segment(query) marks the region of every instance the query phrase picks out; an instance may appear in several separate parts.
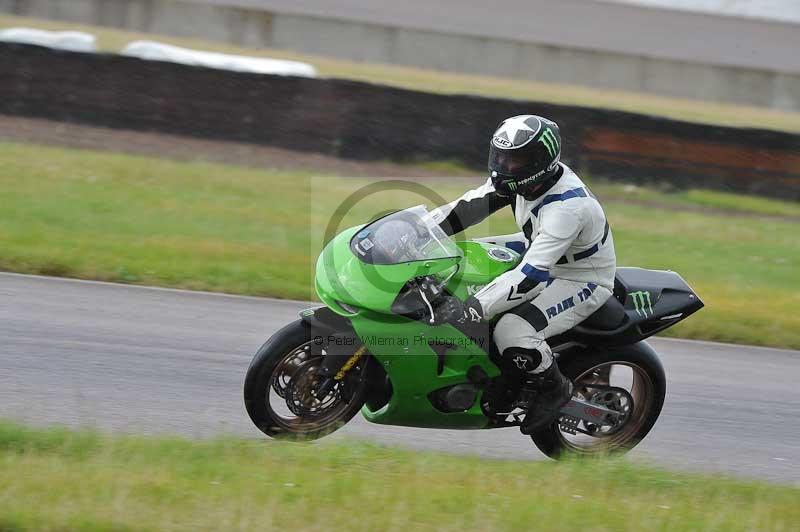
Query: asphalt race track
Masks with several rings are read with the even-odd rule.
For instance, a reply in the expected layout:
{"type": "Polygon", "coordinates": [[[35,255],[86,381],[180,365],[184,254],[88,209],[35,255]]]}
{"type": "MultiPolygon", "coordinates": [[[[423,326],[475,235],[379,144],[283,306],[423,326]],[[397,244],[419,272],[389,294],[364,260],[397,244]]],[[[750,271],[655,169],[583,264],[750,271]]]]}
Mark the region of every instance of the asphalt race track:
{"type": "MultiPolygon", "coordinates": [[[[303,303],[15,275],[0,273],[0,416],[38,425],[55,424],[96,427],[108,431],[179,434],[202,437],[223,433],[260,438],[244,412],[241,387],[251,356],[268,335],[295,318],[303,303]]],[[[794,415],[800,411],[800,352],[664,339],[651,341],[663,357],[669,380],[669,391],[662,416],[652,433],[630,456],[674,468],[722,472],[800,485],[800,424],[794,415]]],[[[484,431],[443,431],[372,425],[359,417],[331,438],[351,437],[415,448],[479,454],[487,457],[541,459],[539,451],[515,429],[484,431]]]]}

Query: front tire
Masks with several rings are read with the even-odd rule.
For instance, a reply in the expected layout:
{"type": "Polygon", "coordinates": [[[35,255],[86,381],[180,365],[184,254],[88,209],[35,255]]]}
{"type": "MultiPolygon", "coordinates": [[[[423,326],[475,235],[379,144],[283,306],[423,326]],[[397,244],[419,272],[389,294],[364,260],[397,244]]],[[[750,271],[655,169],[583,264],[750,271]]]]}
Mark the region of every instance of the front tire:
{"type": "Polygon", "coordinates": [[[363,406],[365,398],[365,387],[360,377],[368,360],[365,356],[348,373],[327,396],[320,400],[311,394],[317,375],[316,370],[324,355],[323,348],[313,343],[310,326],[301,320],[297,320],[275,333],[256,353],[246,375],[244,387],[244,399],[247,412],[256,427],[267,435],[274,438],[308,440],[320,438],[336,430],[347,423],[363,406]]]}
{"type": "Polygon", "coordinates": [[[594,437],[583,434],[573,435],[560,428],[558,421],[531,435],[534,444],[549,457],[556,459],[571,455],[594,455],[624,453],[636,446],[651,430],[660,414],[666,394],[666,376],[662,365],[655,351],[645,341],[635,344],[584,355],[567,356],[564,360],[559,359],[559,367],[564,375],[573,382],[576,394],[581,394],[581,383],[621,386],[614,382],[612,376],[616,368],[621,368],[629,375],[630,387],[629,391],[634,403],[630,417],[621,429],[605,434],[598,431],[594,437]]]}

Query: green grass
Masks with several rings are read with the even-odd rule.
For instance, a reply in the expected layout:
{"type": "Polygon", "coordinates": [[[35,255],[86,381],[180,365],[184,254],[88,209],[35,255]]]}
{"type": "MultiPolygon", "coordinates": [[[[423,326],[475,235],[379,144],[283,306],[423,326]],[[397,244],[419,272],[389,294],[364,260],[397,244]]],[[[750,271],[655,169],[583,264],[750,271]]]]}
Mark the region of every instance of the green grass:
{"type": "Polygon", "coordinates": [[[198,442],[175,438],[110,437],[61,429],[35,430],[0,421],[0,530],[98,531],[103,530],[387,530],[591,530],[595,531],[688,530],[719,531],[757,530],[792,531],[800,519],[800,489],[713,476],[670,473],[614,459],[559,463],[491,460],[425,452],[412,452],[355,442],[309,444],[249,441],[227,438],[198,442]]]}
{"type": "MultiPolygon", "coordinates": [[[[300,299],[312,298],[313,267],[335,211],[346,197],[374,180],[262,170],[87,151],[0,143],[0,270],[300,299]]],[[[676,270],[685,277],[708,305],[702,311],[669,331],[676,336],[800,349],[800,241],[797,237],[797,204],[696,191],[673,194],[594,182],[593,189],[603,200],[613,230],[620,265],[676,270]]],[[[430,178],[412,182],[428,192],[382,191],[357,204],[341,221],[339,229],[360,223],[386,210],[423,203],[432,207],[480,183],[478,178],[430,178]]],[[[468,237],[515,232],[513,218],[503,211],[467,233],[468,237]]]]}
{"type": "Polygon", "coordinates": [[[231,53],[304,61],[316,66],[321,76],[357,80],[437,93],[475,95],[614,109],[662,116],[694,122],[741,127],[753,127],[800,132],[800,113],[746,106],[699,101],[617,90],[604,90],[570,85],[440,72],[414,68],[348,61],[301,54],[283,50],[244,48],[222,43],[168,36],[157,36],[87,25],[0,15],[0,28],[19,26],[56,30],[69,29],[87,31],[96,35],[103,51],[116,52],[132,40],[151,39],[180,46],[231,53]]]}
{"type": "Polygon", "coordinates": [[[766,217],[797,218],[800,222],[800,202],[783,201],[756,196],[752,196],[712,190],[694,189],[683,190],[663,189],[652,186],[642,186],[605,182],[601,182],[594,185],[597,190],[602,192],[605,200],[628,202],[634,202],[668,208],[693,209],[709,212],[717,212],[722,214],[761,215],[766,217]]]}

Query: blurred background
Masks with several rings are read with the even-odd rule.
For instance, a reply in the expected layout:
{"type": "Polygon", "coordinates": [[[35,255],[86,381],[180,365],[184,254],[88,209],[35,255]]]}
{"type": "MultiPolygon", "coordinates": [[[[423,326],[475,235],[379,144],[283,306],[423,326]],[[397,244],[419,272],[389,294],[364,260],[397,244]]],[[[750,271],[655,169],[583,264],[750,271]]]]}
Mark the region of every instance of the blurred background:
{"type": "MultiPolygon", "coordinates": [[[[800,168],[796,152],[800,105],[800,61],[796,53],[800,15],[794,2],[654,2],[571,0],[560,2],[510,0],[488,14],[481,1],[337,2],[127,0],[3,1],[4,25],[24,25],[22,17],[38,17],[35,28],[81,29],[81,25],[96,25],[96,31],[64,38],[58,46],[84,51],[121,52],[128,57],[174,61],[215,68],[203,72],[104,56],[49,56],[40,51],[16,49],[6,60],[3,113],[262,144],[353,160],[413,163],[446,161],[478,169],[485,161],[485,140],[501,117],[533,108],[557,120],[568,133],[565,159],[579,171],[619,181],[701,187],[797,199],[800,168]],[[228,51],[241,57],[216,57],[163,46],[182,43],[198,51],[228,51]],[[231,70],[260,74],[283,74],[290,80],[228,74],[231,70]],[[140,32],[159,36],[161,43],[143,43],[140,32]],[[30,92],[31,83],[47,89],[30,92]],[[241,55],[269,56],[260,61],[241,55]]],[[[26,40],[24,30],[6,30],[5,41],[26,40]]]]}
{"type": "MultiPolygon", "coordinates": [[[[800,15],[796,1],[722,1],[689,2],[565,0],[560,2],[509,0],[497,9],[476,1],[408,2],[239,0],[0,0],[0,133],[4,151],[7,241],[0,263],[7,270],[305,299],[313,298],[313,266],[328,219],[348,193],[377,178],[435,179],[438,200],[386,192],[355,209],[347,219],[355,224],[383,209],[448,200],[483,181],[488,137],[503,117],[532,112],[556,119],[564,133],[564,161],[592,183],[613,220],[622,264],[675,269],[695,283],[711,305],[697,319],[676,329],[682,336],[800,348],[797,316],[798,242],[794,234],[800,215],[800,15]],[[769,308],[754,312],[745,302],[769,292],[769,308]],[[759,329],[730,326],[738,320],[756,324],[759,329]],[[56,146],[83,150],[46,151],[56,146]]],[[[498,215],[469,235],[511,231],[511,222],[498,215]]]]}

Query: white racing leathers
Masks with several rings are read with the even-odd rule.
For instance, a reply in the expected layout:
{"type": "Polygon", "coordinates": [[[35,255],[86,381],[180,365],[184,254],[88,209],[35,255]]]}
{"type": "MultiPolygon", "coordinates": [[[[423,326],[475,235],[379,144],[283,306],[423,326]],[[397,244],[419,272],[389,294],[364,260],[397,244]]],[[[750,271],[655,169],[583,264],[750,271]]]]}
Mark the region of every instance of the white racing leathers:
{"type": "Polygon", "coordinates": [[[559,180],[537,199],[530,201],[521,196],[503,197],[498,195],[490,181],[433,212],[434,218],[448,234],[453,234],[479,222],[506,205],[512,208],[520,233],[481,240],[502,245],[523,253],[523,257],[518,266],[500,276],[475,294],[486,319],[503,314],[496,325],[493,338],[500,354],[514,356],[508,349],[536,350],[542,356],[533,360],[515,356],[517,366],[536,365],[517,369],[532,373],[541,373],[552,364],[552,352],[545,339],[569,330],[595,312],[612,295],[616,266],[616,260],[612,235],[601,206],[578,176],[565,165],[561,164],[563,172],[559,180]]]}

